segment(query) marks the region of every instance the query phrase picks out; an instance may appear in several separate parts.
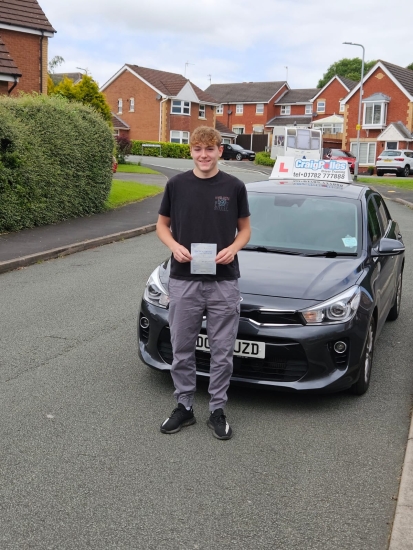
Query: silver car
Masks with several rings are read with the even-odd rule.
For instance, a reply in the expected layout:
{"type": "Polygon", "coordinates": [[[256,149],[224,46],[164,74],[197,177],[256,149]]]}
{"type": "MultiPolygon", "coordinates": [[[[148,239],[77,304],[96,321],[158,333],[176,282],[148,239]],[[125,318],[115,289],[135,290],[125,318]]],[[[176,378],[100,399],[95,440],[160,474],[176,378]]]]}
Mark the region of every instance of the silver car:
{"type": "Polygon", "coordinates": [[[401,176],[408,177],[413,170],[413,151],[409,150],[401,150],[403,149],[394,150],[386,149],[378,156],[376,163],[376,168],[377,176],[382,176],[386,173],[396,173],[397,176],[401,176]]]}

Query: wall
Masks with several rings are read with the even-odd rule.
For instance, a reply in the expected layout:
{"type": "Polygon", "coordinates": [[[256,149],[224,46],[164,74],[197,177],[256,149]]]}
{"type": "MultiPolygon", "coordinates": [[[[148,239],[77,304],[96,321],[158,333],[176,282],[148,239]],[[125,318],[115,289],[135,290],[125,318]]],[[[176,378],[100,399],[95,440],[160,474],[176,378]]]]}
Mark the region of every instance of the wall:
{"type": "MultiPolygon", "coordinates": [[[[396,85],[384,72],[381,68],[378,68],[363,85],[363,97],[367,98],[375,93],[383,93],[391,98],[387,108],[386,127],[392,122],[402,121],[407,127],[411,121],[409,100],[401,90],[396,85]]],[[[351,141],[356,139],[357,135],[356,127],[358,119],[359,97],[360,99],[359,90],[357,90],[347,103],[346,109],[345,128],[345,132],[343,136],[343,149],[349,150],[351,141]]],[[[364,130],[362,125],[364,106],[362,103],[361,120],[360,141],[371,142],[376,140],[382,129],[372,130],[364,130]]],[[[378,156],[385,146],[384,142],[377,143],[376,154],[378,156]]]]}
{"type": "Polygon", "coordinates": [[[330,116],[334,114],[343,115],[343,112],[340,113],[340,100],[345,98],[349,93],[339,81],[336,79],[315,99],[313,109],[315,114],[317,110],[317,102],[323,99],[326,103],[325,108],[325,112],[316,115],[315,120],[318,118],[322,118],[330,116]]]}
{"type": "MultiPolygon", "coordinates": [[[[1,29],[1,36],[8,49],[11,56],[22,74],[17,85],[13,90],[12,95],[17,95],[21,91],[28,93],[37,92],[47,93],[48,44],[48,37],[43,37],[43,82],[42,91],[40,88],[40,48],[41,36],[37,35],[3,29],[1,29]]],[[[9,88],[14,84],[11,82],[9,88]]]]}
{"type": "Polygon", "coordinates": [[[123,101],[122,113],[118,116],[130,126],[129,139],[134,140],[138,140],[159,141],[160,101],[156,99],[157,92],[148,86],[135,76],[126,70],[103,91],[112,112],[118,115],[118,100],[120,97],[123,101]],[[134,98],[135,102],[134,112],[129,112],[130,98],[134,98]]]}

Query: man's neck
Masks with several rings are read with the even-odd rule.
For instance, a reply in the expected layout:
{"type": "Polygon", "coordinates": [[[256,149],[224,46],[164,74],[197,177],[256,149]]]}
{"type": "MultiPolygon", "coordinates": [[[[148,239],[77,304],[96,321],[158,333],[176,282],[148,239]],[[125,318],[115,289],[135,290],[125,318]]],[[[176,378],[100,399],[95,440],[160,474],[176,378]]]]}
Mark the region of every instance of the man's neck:
{"type": "Polygon", "coordinates": [[[199,178],[202,179],[209,179],[215,176],[219,173],[219,170],[217,166],[214,171],[208,172],[204,172],[200,171],[195,167],[193,170],[194,175],[199,178]]]}

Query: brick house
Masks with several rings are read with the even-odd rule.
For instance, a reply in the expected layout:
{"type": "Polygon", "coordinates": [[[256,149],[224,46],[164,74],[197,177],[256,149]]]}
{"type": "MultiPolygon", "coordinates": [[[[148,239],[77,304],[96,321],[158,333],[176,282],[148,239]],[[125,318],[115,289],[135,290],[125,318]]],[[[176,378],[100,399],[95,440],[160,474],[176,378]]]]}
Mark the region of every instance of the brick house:
{"type": "Polygon", "coordinates": [[[55,30],[50,23],[36,0],[1,0],[0,5],[0,93],[14,95],[21,91],[28,93],[32,92],[47,93],[48,58],[48,39],[54,36],[55,30]]]}
{"type": "Polygon", "coordinates": [[[129,139],[136,140],[161,141],[180,143],[188,143],[192,131],[197,127],[203,125],[215,127],[215,109],[218,103],[213,97],[199,88],[182,75],[133,65],[126,64],[100,88],[105,95],[112,112],[128,127],[129,139]]]}
{"type": "Polygon", "coordinates": [[[274,115],[271,119],[267,119],[265,126],[272,129],[275,126],[281,126],[296,125],[309,126],[312,121],[313,106],[312,97],[320,90],[314,87],[310,89],[290,89],[274,102],[274,115]]]}
{"type": "Polygon", "coordinates": [[[229,129],[236,134],[256,134],[270,133],[271,129],[266,129],[266,122],[275,116],[275,102],[290,89],[286,81],[282,81],[276,82],[251,82],[224,84],[212,84],[205,91],[215,97],[219,104],[216,112],[217,120],[223,124],[229,129]]]}
{"type": "MultiPolygon", "coordinates": [[[[384,61],[379,60],[363,78],[363,88],[360,137],[360,166],[367,166],[374,165],[376,159],[384,148],[392,148],[413,149],[413,71],[384,61]]],[[[345,108],[345,119],[342,143],[342,148],[357,153],[357,128],[360,94],[360,83],[351,90],[343,101],[345,108]]]]}

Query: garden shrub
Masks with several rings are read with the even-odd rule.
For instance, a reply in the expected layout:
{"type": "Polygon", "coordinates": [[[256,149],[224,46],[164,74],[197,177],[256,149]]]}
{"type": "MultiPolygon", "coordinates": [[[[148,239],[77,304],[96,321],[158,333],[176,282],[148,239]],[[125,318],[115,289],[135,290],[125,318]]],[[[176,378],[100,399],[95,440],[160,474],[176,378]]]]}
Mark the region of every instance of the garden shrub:
{"type": "Polygon", "coordinates": [[[25,228],[54,223],[68,218],[92,214],[105,209],[105,202],[109,194],[112,180],[112,158],[114,143],[110,127],[93,108],[61,98],[38,95],[23,95],[17,98],[0,97],[0,232],[15,231],[25,228]]]}
{"type": "Polygon", "coordinates": [[[125,137],[121,137],[117,136],[115,139],[116,147],[116,156],[119,163],[120,164],[125,164],[126,162],[125,157],[130,154],[131,154],[132,146],[132,141],[125,137]]]}
{"type": "Polygon", "coordinates": [[[275,162],[275,160],[270,158],[270,153],[266,152],[257,152],[256,155],[255,160],[255,164],[263,165],[268,166],[274,166],[275,162]]]}
{"type": "Polygon", "coordinates": [[[146,147],[142,148],[142,144],[150,144],[161,145],[160,155],[163,157],[174,158],[180,158],[189,159],[191,158],[190,151],[190,146],[187,144],[180,144],[168,142],[149,141],[133,140],[131,154],[145,156],[159,156],[159,147],[149,148],[151,147],[146,147]]]}

